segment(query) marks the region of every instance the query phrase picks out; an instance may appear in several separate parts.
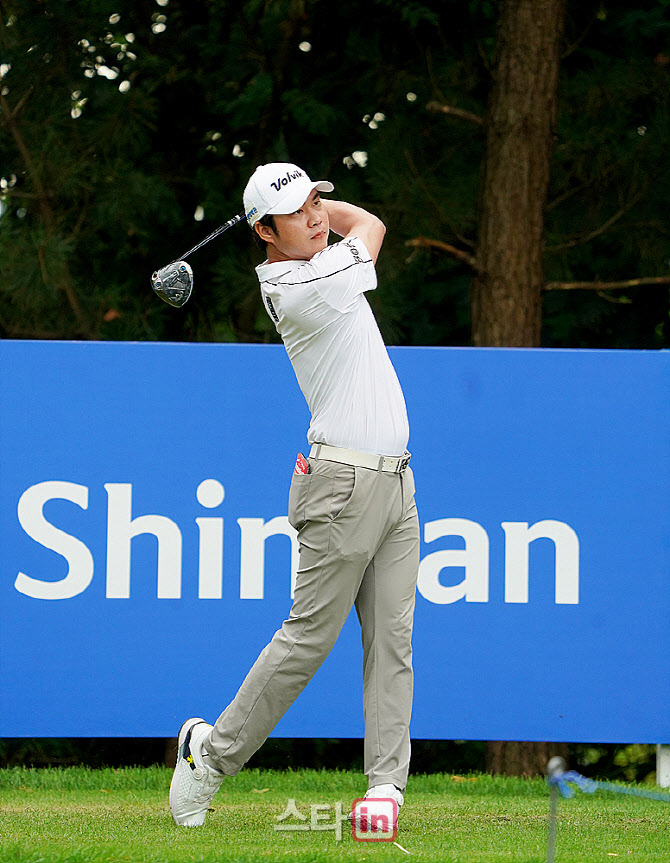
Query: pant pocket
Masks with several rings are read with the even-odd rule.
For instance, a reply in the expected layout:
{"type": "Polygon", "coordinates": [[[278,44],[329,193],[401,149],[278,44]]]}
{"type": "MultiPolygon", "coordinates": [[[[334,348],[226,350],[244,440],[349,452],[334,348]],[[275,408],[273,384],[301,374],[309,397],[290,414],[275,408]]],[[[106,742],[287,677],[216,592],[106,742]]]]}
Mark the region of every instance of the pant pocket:
{"type": "Polygon", "coordinates": [[[297,474],[293,473],[289,492],[288,513],[288,521],[297,531],[305,523],[306,519],[305,511],[309,487],[312,476],[311,474],[297,474]]]}

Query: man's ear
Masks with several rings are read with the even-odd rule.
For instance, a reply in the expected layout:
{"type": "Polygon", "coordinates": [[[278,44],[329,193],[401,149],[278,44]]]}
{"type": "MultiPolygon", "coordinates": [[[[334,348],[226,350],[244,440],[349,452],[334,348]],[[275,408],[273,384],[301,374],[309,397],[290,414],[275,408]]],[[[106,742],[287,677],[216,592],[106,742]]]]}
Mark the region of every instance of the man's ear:
{"type": "Polygon", "coordinates": [[[257,233],[260,238],[267,243],[274,243],[275,234],[269,226],[263,225],[258,220],[254,225],[254,229],[257,233]]]}

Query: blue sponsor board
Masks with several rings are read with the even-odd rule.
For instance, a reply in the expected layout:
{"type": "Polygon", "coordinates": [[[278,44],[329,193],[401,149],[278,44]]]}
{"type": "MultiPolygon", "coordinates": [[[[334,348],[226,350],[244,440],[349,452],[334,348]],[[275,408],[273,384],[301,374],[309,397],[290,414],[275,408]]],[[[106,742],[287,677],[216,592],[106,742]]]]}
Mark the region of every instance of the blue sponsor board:
{"type": "MultiPolygon", "coordinates": [[[[202,715],[212,721],[234,695],[248,668],[288,613],[298,545],[286,519],[288,490],[296,453],[306,450],[307,409],[282,346],[19,342],[0,342],[0,677],[0,732],[5,736],[173,736],[185,716],[202,715]]],[[[389,350],[407,397],[423,544],[414,637],[416,682],[412,734],[416,738],[653,742],[670,740],[670,631],[670,354],[646,352],[396,348],[389,350]]],[[[358,737],[363,735],[360,635],[353,614],[328,660],[276,728],[277,736],[358,737]]]]}

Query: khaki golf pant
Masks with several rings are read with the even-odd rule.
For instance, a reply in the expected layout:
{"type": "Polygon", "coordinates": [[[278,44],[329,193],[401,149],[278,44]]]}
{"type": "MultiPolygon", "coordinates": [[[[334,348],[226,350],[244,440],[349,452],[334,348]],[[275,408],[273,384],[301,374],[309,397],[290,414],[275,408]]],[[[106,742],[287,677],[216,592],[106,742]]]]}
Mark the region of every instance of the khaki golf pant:
{"type": "Polygon", "coordinates": [[[405,789],[410,759],[409,726],[413,687],[411,639],[419,558],[419,528],[412,470],[390,473],[310,458],[310,474],[293,476],[289,498],[289,520],[299,533],[300,559],[291,613],[255,662],[230,705],[222,712],[204,746],[216,766],[228,775],[235,775],[265,740],[331,651],[354,604],[362,630],[365,734],[364,767],[370,787],[387,782],[405,789]]]}

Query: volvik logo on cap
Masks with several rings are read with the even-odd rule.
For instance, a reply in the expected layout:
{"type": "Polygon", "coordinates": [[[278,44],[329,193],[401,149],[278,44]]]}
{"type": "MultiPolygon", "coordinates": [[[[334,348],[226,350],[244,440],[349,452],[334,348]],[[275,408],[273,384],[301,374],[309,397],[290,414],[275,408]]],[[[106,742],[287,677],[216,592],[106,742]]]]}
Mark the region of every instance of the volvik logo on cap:
{"type": "Polygon", "coordinates": [[[284,187],[294,179],[306,176],[304,172],[299,169],[293,172],[287,171],[286,175],[282,177],[278,177],[276,181],[271,182],[271,185],[278,193],[283,185],[284,187]]]}
{"type": "Polygon", "coordinates": [[[244,206],[247,219],[251,226],[265,215],[289,214],[297,211],[305,202],[314,190],[321,192],[332,192],[334,187],[329,181],[322,180],[312,181],[303,169],[293,163],[268,163],[257,168],[247,184],[244,193],[244,206]]]}

